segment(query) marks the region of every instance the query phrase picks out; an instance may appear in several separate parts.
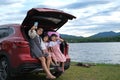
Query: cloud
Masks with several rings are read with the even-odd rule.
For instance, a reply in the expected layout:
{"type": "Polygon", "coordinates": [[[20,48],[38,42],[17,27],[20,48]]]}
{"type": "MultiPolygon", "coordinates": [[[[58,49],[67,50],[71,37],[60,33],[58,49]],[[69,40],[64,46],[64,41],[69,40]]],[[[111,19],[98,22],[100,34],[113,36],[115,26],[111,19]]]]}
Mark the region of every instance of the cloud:
{"type": "Polygon", "coordinates": [[[18,2],[14,1],[6,0],[1,0],[0,5],[1,6],[6,5],[10,5],[18,2]]]}
{"type": "Polygon", "coordinates": [[[98,16],[108,16],[112,13],[115,12],[119,12],[120,10],[120,5],[117,5],[113,6],[109,7],[111,6],[109,6],[104,9],[97,11],[95,12],[97,13],[93,13],[92,15],[90,15],[83,18],[88,18],[98,16]]]}
{"type": "Polygon", "coordinates": [[[48,8],[52,6],[43,5],[39,5],[36,7],[43,8],[48,8]]]}
{"type": "Polygon", "coordinates": [[[0,6],[9,5],[10,5],[23,2],[25,0],[0,0],[0,6]]]}
{"type": "MultiPolygon", "coordinates": [[[[67,25],[66,27],[70,26],[70,25],[76,28],[73,29],[77,29],[75,31],[80,33],[79,35],[88,36],[92,34],[99,33],[99,32],[112,31],[120,31],[119,25],[120,23],[120,9],[119,0],[116,1],[111,1],[103,3],[105,4],[89,5],[85,5],[84,7],[70,8],[70,7],[66,9],[66,8],[64,9],[68,12],[77,16],[77,19],[73,21],[72,22],[72,23],[67,25]],[[80,34],[82,33],[80,32],[85,32],[85,34],[80,34]],[[86,27],[87,25],[87,29],[86,27]]],[[[65,32],[68,33],[70,32],[65,32]]],[[[75,34],[77,33],[72,33],[75,34]]],[[[73,30],[72,28],[71,30],[73,30]]]]}
{"type": "Polygon", "coordinates": [[[75,2],[79,2],[76,0],[70,0],[72,1],[68,0],[63,0],[65,1],[61,0],[46,0],[42,3],[45,5],[46,5],[56,8],[61,8],[61,7],[75,2]]]}
{"type": "Polygon", "coordinates": [[[98,5],[105,4],[109,3],[109,1],[86,1],[84,2],[76,2],[63,7],[61,8],[74,9],[85,8],[86,7],[98,5]]]}
{"type": "Polygon", "coordinates": [[[78,18],[71,21],[68,21],[63,27],[58,30],[60,33],[71,34],[69,35],[85,36],[89,36],[95,34],[99,32],[110,31],[120,31],[119,25],[120,23],[120,4],[119,6],[120,0],[113,0],[115,1],[109,0],[71,0],[73,1],[65,0],[30,0],[1,0],[0,5],[1,9],[0,10],[1,14],[0,12],[1,19],[0,17],[0,24],[17,23],[21,23],[25,17],[28,10],[34,7],[38,7],[42,8],[44,7],[49,8],[53,8],[62,10],[73,15],[77,17],[78,18]]]}
{"type": "Polygon", "coordinates": [[[86,37],[87,37],[100,32],[113,31],[117,32],[120,31],[119,25],[120,23],[115,22],[117,23],[114,22],[112,23],[113,22],[109,23],[110,22],[102,24],[98,24],[94,25],[96,24],[91,24],[84,26],[78,26],[80,25],[72,26],[66,26],[62,27],[59,31],[61,33],[68,34],[72,35],[70,34],[75,34],[77,36],[81,36],[79,35],[86,37]]]}
{"type": "Polygon", "coordinates": [[[87,37],[96,33],[91,32],[93,33],[89,32],[89,28],[94,26],[85,26],[81,28],[82,27],[73,27],[75,26],[72,27],[66,26],[61,28],[58,30],[59,33],[64,34],[74,35],[75,33],[75,36],[82,36],[87,37]]]}

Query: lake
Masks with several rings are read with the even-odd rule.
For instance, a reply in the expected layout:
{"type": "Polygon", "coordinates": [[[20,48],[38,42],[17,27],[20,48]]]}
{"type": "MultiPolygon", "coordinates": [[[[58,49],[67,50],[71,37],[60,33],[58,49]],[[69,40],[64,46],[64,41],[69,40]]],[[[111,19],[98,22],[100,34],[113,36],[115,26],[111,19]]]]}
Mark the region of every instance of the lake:
{"type": "Polygon", "coordinates": [[[97,63],[107,63],[116,64],[120,64],[120,42],[111,42],[109,43],[71,43],[69,44],[70,48],[69,53],[72,61],[78,62],[82,62],[97,63]]]}

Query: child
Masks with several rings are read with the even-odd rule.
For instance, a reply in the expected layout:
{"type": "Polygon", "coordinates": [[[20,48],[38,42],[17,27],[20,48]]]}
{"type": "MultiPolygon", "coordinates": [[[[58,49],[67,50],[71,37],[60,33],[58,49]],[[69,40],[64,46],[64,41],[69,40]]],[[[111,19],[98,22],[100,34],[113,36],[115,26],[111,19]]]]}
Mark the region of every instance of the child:
{"type": "Polygon", "coordinates": [[[64,41],[64,40],[60,38],[57,38],[59,37],[55,34],[52,34],[51,36],[51,40],[49,44],[49,48],[50,47],[52,52],[55,56],[57,61],[56,62],[60,63],[58,64],[62,63],[62,70],[64,73],[64,63],[66,60],[66,59],[63,53],[61,52],[59,44],[62,44],[60,43],[64,41]]]}
{"type": "Polygon", "coordinates": [[[55,65],[53,62],[54,61],[56,64],[57,66],[56,59],[55,55],[51,53],[49,46],[49,36],[47,34],[43,36],[43,41],[46,47],[47,48],[43,50],[44,53],[48,53],[51,58],[52,58],[50,61],[51,62],[47,62],[48,66],[48,69],[50,67],[50,63],[52,63],[52,65],[55,65]],[[52,62],[52,59],[54,60],[52,62]]]}
{"type": "Polygon", "coordinates": [[[47,61],[47,65],[48,69],[50,68],[51,58],[51,54],[49,52],[49,47],[48,49],[49,41],[48,43],[49,39],[49,36],[48,35],[44,35],[43,38],[43,42],[45,45],[45,49],[44,47],[43,51],[45,54],[49,54],[49,57],[47,61]]]}

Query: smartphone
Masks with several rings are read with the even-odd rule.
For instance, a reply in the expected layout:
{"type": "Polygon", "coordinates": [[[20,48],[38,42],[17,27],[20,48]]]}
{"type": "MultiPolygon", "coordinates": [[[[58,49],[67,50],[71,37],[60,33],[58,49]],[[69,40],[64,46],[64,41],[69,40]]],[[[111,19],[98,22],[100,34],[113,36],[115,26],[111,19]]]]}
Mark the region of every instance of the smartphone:
{"type": "Polygon", "coordinates": [[[34,22],[34,25],[37,29],[38,26],[38,22],[34,22]]]}

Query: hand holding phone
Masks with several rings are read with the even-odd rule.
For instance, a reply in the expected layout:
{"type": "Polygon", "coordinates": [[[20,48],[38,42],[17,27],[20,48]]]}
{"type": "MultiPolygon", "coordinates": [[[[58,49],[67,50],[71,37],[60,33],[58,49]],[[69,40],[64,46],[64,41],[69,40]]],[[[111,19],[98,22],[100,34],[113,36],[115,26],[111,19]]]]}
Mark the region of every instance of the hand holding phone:
{"type": "Polygon", "coordinates": [[[38,22],[34,22],[34,25],[37,29],[38,26],[38,22]]]}

